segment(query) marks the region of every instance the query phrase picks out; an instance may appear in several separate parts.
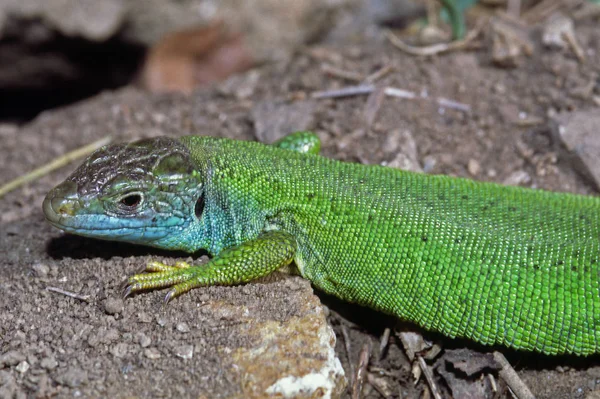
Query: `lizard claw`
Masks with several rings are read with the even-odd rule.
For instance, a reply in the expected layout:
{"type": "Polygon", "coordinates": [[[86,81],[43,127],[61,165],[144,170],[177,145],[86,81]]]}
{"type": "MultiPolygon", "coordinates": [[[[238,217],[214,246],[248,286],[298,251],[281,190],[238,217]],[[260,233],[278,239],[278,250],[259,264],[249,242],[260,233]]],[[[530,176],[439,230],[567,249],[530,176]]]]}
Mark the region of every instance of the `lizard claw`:
{"type": "Polygon", "coordinates": [[[177,296],[177,294],[175,290],[171,289],[166,295],[164,299],[164,303],[165,305],[169,303],[171,300],[177,296]]]}
{"type": "Polygon", "coordinates": [[[129,284],[130,285],[127,285],[123,291],[122,296],[123,299],[130,297],[133,292],[133,285],[129,284]]]}

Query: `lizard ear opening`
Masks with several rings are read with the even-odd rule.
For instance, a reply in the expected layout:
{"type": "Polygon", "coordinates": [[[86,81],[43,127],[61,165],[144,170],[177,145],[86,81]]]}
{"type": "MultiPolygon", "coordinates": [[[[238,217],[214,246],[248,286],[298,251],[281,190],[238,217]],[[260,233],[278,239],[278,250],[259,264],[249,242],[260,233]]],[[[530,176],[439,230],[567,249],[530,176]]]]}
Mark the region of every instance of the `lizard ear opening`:
{"type": "Polygon", "coordinates": [[[205,204],[205,196],[203,192],[198,199],[195,205],[195,215],[197,219],[200,219],[203,213],[205,204]]]}

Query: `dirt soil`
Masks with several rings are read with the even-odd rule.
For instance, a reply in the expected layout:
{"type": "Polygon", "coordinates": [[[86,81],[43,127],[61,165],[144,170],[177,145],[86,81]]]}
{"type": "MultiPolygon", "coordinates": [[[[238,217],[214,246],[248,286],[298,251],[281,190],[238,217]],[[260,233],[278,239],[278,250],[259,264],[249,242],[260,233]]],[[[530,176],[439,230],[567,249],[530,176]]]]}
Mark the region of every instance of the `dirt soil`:
{"type": "MultiPolygon", "coordinates": [[[[255,126],[280,126],[296,117],[322,137],[324,157],[371,164],[393,164],[401,153],[426,171],[561,191],[597,194],[562,155],[562,151],[551,132],[551,113],[600,109],[581,89],[593,85],[597,94],[600,69],[600,32],[595,21],[577,23],[576,35],[584,49],[597,49],[587,54],[587,62],[582,64],[570,50],[551,50],[537,46],[532,56],[523,58],[517,68],[505,69],[492,65],[488,40],[479,50],[422,58],[406,55],[381,38],[343,45],[312,47],[298,53],[291,61],[265,67],[188,97],[173,95],[154,96],[131,87],[63,109],[48,111],[24,127],[0,126],[0,181],[5,182],[78,147],[110,134],[120,141],[155,135],[201,134],[255,140],[255,126]],[[379,98],[379,109],[371,124],[374,97],[363,95],[321,100],[309,99],[312,92],[350,86],[357,82],[329,74],[321,67],[327,63],[365,77],[387,65],[394,69],[376,83],[429,95],[426,99],[379,98]],[[440,105],[431,99],[442,97],[470,105],[470,113],[440,105]],[[292,105],[306,101],[312,105],[298,117],[292,105]],[[278,113],[261,112],[265,103],[273,104],[278,113]]],[[[251,305],[282,319],[294,312],[295,304],[282,300],[290,290],[285,278],[270,284],[198,289],[162,308],[162,292],[153,292],[120,301],[122,282],[152,258],[187,257],[134,246],[68,236],[47,225],[40,209],[44,193],[64,179],[76,165],[70,165],[0,199],[0,388],[7,397],[161,397],[205,397],[205,392],[219,392],[218,397],[234,397],[238,382],[220,378],[221,357],[216,349],[248,344],[231,325],[236,316],[204,314],[199,303],[226,302],[233,308],[251,305]],[[49,285],[89,296],[87,303],[46,290],[49,285]],[[191,342],[200,354],[182,363],[191,342]],[[168,353],[148,350],[156,342],[163,342],[168,353]]],[[[600,387],[600,358],[550,357],[501,349],[537,398],[584,397],[600,387]]],[[[350,306],[322,296],[332,311],[330,317],[338,336],[337,353],[348,375],[365,341],[377,348],[384,327],[395,327],[394,320],[371,311],[350,306]]],[[[416,386],[399,340],[393,335],[381,361],[376,348],[371,365],[385,371],[377,375],[390,385],[391,397],[421,397],[427,385],[421,380],[416,386]]],[[[467,347],[481,352],[490,350],[468,341],[451,340],[425,331],[424,335],[446,349],[467,347]]],[[[365,398],[383,397],[370,385],[365,388],[365,398]]],[[[511,397],[500,382],[500,397],[511,397]]]]}

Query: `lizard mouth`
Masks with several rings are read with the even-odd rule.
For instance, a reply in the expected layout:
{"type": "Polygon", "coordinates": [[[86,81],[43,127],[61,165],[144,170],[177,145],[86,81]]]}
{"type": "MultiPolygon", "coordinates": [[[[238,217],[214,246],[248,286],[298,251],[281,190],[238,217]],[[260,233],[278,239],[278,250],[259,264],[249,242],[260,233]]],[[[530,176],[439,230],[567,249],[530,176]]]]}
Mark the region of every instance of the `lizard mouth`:
{"type": "Polygon", "coordinates": [[[43,211],[47,220],[53,225],[59,227],[66,227],[67,225],[66,221],[73,218],[80,207],[79,198],[77,192],[77,186],[75,182],[66,181],[61,184],[50,191],[45,198],[42,205],[43,211]]]}

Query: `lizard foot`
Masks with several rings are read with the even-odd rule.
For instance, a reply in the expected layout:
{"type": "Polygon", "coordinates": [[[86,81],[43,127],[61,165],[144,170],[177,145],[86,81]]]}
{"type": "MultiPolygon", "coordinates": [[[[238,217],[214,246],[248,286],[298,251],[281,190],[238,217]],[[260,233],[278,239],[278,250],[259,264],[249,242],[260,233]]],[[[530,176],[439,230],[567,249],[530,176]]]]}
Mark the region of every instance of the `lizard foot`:
{"type": "Polygon", "coordinates": [[[166,296],[165,302],[193,288],[190,284],[186,284],[185,282],[194,278],[197,270],[203,266],[193,266],[186,262],[178,261],[172,266],[157,261],[153,261],[148,263],[145,269],[145,273],[135,274],[129,278],[123,294],[124,299],[135,293],[152,289],[168,287],[173,287],[166,296]]]}

